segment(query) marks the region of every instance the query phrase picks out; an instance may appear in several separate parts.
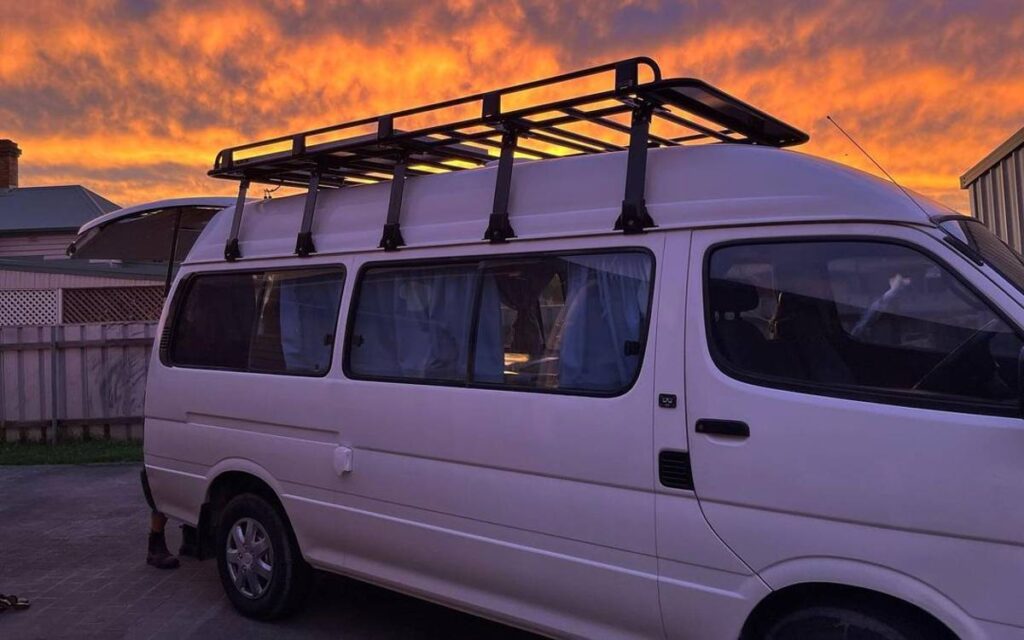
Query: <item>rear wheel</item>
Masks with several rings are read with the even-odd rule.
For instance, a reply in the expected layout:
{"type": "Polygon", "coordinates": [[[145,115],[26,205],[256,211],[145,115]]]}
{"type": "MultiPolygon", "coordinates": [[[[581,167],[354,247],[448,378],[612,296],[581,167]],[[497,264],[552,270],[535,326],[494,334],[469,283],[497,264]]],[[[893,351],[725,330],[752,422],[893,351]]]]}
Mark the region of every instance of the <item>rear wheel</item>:
{"type": "Polygon", "coordinates": [[[262,497],[254,494],[242,494],[229,501],[219,516],[216,540],[218,567],[222,584],[229,599],[238,611],[246,616],[263,620],[281,618],[297,610],[303,602],[308,591],[313,572],[302,557],[290,527],[279,509],[262,497]]]}
{"type": "Polygon", "coordinates": [[[754,638],[766,640],[930,640],[950,637],[946,630],[910,607],[893,606],[886,603],[854,603],[838,601],[807,605],[791,610],[764,624],[760,633],[753,634],[754,638]]]}

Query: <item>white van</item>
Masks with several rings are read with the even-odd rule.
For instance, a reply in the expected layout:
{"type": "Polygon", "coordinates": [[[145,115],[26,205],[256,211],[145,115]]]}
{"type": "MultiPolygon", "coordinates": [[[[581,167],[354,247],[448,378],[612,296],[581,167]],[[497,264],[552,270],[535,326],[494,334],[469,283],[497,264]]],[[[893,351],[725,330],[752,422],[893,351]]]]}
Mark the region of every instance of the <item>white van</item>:
{"type": "Polygon", "coordinates": [[[557,638],[1024,638],[1024,426],[1021,410],[1024,262],[980,224],[885,182],[825,160],[779,149],[806,140],[805,134],[697,80],[661,78],[652,60],[634,59],[549,80],[223,151],[211,175],[241,181],[238,204],[212,217],[177,274],[148,376],[144,460],[157,507],[197,529],[200,544],[216,556],[225,590],[240,612],[263,620],[288,614],[302,601],[313,568],[351,576],[557,638]],[[246,203],[249,181],[308,187],[308,194],[246,203]],[[614,88],[551,100],[554,89],[613,73],[614,88]],[[547,102],[505,111],[501,100],[540,88],[547,102]]]}

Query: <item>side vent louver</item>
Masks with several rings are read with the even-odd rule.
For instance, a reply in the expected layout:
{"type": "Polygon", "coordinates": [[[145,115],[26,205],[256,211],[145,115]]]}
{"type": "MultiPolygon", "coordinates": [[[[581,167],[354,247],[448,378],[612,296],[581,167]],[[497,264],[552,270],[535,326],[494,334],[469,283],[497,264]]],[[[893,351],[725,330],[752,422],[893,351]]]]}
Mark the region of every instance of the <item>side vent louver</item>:
{"type": "Polygon", "coordinates": [[[663,450],[659,454],[659,477],[662,485],[672,488],[690,490],[694,489],[689,453],[684,451],[663,450]]]}

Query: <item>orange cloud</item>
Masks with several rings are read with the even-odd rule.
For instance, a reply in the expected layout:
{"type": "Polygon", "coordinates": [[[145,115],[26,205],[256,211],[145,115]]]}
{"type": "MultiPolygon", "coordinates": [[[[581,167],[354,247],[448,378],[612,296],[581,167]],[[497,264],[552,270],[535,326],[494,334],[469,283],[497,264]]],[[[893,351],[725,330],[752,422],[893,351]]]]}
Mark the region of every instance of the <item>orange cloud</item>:
{"type": "Polygon", "coordinates": [[[230,193],[233,185],[207,179],[205,173],[220,147],[445,99],[631,55],[653,54],[667,75],[698,76],[812,133],[812,142],[799,150],[875,170],[824,118],[830,113],[904,184],[966,212],[967,194],[959,189],[957,177],[1024,122],[1024,13],[1011,2],[932,1],[919,3],[843,0],[793,6],[751,1],[699,7],[690,2],[597,0],[571,4],[526,0],[498,3],[468,0],[423,3],[396,0],[307,2],[302,0],[229,1],[209,4],[184,0],[87,0],[74,4],[41,0],[7,6],[0,44],[0,137],[11,137],[21,144],[23,184],[82,183],[123,204],[187,193],[230,193]]]}

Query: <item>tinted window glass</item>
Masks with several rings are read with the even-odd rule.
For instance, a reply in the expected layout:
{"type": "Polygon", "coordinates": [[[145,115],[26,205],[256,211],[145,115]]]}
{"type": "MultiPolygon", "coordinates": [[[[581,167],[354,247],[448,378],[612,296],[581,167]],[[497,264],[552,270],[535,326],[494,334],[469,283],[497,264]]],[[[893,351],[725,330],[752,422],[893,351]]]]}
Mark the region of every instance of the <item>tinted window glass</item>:
{"type": "Polygon", "coordinates": [[[1012,405],[1017,399],[1017,356],[1022,344],[1013,331],[983,302],[940,265],[919,252],[896,244],[822,241],[744,245],[721,248],[711,254],[708,290],[711,335],[718,358],[743,373],[795,382],[958,401],[971,400],[1012,405]]]}
{"type": "Polygon", "coordinates": [[[647,321],[651,265],[648,255],[637,253],[551,257],[491,264],[484,274],[478,320],[474,381],[524,387],[604,392],[614,392],[630,385],[638,368],[647,321]]]}
{"type": "Polygon", "coordinates": [[[442,380],[465,380],[468,360],[469,336],[478,269],[477,264],[447,266],[417,266],[367,269],[360,285],[349,350],[349,367],[354,374],[387,377],[442,380]]]}
{"type": "Polygon", "coordinates": [[[435,266],[415,265],[367,269],[359,286],[348,353],[350,372],[356,375],[604,393],[612,393],[628,387],[637,374],[647,329],[652,265],[649,256],[635,251],[610,254],[524,257],[435,266]]]}
{"type": "Polygon", "coordinates": [[[244,371],[309,375],[323,374],[329,369],[344,275],[339,269],[200,275],[191,279],[184,299],[178,310],[171,345],[171,362],[180,366],[210,367],[244,371]]]}
{"type": "Polygon", "coordinates": [[[241,274],[213,274],[194,277],[188,284],[186,295],[177,312],[170,359],[175,365],[237,369],[247,369],[250,346],[260,294],[260,274],[241,274]]]}

